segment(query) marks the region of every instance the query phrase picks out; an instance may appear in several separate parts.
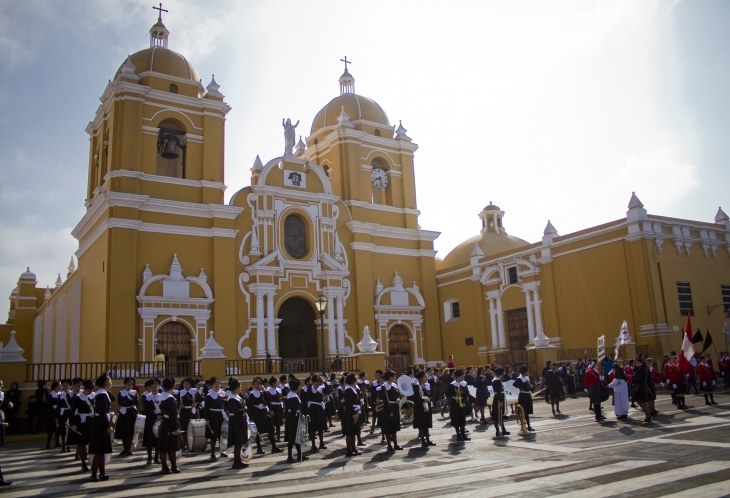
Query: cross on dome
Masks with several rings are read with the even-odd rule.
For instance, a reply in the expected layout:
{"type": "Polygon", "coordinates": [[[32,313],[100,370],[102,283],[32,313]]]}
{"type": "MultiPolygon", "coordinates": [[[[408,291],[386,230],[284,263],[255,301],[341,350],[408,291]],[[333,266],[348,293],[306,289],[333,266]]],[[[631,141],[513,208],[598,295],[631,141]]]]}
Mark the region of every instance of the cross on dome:
{"type": "Polygon", "coordinates": [[[355,89],[354,85],[355,81],[354,77],[348,72],[347,65],[353,63],[350,61],[348,61],[346,55],[344,59],[340,59],[345,65],[345,71],[339,79],[340,87],[340,95],[347,93],[355,93],[355,89]]]}
{"type": "Polygon", "coordinates": [[[162,21],[161,17],[161,13],[164,12],[168,13],[169,11],[165,9],[162,8],[162,3],[160,3],[158,7],[153,6],[152,8],[159,11],[158,14],[158,21],[162,21]]]}
{"type": "Polygon", "coordinates": [[[162,3],[160,3],[158,7],[151,7],[155,10],[158,10],[158,21],[150,30],[150,47],[159,47],[168,48],[168,42],[169,32],[162,22],[161,16],[162,12],[170,12],[167,10],[162,8],[162,3]]]}

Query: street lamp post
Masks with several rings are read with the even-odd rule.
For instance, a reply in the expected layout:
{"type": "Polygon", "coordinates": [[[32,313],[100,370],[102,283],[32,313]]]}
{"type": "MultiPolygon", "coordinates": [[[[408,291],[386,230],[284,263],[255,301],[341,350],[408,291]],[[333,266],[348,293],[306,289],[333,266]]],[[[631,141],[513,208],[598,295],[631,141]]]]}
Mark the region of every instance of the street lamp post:
{"type": "Polygon", "coordinates": [[[324,324],[324,315],[327,304],[327,300],[322,294],[315,300],[316,307],[320,315],[321,346],[322,364],[322,372],[323,376],[326,376],[326,364],[325,347],[324,324]]]}

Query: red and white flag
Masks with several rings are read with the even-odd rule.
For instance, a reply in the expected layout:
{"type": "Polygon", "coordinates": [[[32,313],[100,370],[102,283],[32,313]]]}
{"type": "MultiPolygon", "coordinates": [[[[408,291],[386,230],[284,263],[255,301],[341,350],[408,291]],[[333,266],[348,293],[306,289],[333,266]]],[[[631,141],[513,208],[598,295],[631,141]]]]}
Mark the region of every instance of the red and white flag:
{"type": "Polygon", "coordinates": [[[685,328],[682,346],[682,353],[680,354],[679,361],[680,368],[683,372],[689,364],[690,359],[693,358],[695,353],[693,345],[691,318],[688,312],[687,323],[685,328]]]}

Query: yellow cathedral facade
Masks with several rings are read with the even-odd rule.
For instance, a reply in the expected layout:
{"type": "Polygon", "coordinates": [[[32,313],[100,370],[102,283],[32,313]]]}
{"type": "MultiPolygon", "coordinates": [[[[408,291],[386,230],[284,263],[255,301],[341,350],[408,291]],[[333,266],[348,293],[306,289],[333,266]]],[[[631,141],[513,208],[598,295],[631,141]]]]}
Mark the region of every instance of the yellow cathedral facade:
{"type": "Polygon", "coordinates": [[[623,320],[628,322],[632,346],[658,357],[678,348],[687,312],[699,328],[716,331],[715,342],[722,342],[723,311],[730,311],[730,218],[719,208],[713,223],[650,215],[635,194],[630,196],[627,217],[563,236],[548,221],[542,240],[532,244],[506,233],[503,210],[490,202],[479,215],[480,232],[439,259],[432,245],[440,233],[419,227],[413,159],[418,148],[401,125],[393,126],[378,103],[355,92],[355,80],[346,68],[339,81],[341,92],[315,115],[308,137],[296,141],[296,125],[285,120],[285,153],[266,162],[255,158],[249,183],[224,204],[224,148],[226,115],[231,111],[214,77],[206,88],[190,61],[168,48],[168,28],[159,20],[150,31],[150,47],[128,56],[103,92],[99,108],[86,130],[90,139],[86,212],[72,232],[79,245],[64,281],[60,276],[54,288],[39,286],[31,269],[23,273],[11,294],[9,319],[0,328],[0,366],[26,365],[26,381],[36,380],[39,365],[151,363],[159,348],[172,362],[195,362],[205,357],[227,359],[231,366],[217,375],[246,374],[251,362],[305,360],[325,355],[345,361],[373,349],[394,369],[417,363],[437,364],[453,354],[458,365],[534,360],[528,352],[545,349],[569,360],[591,353],[600,335],[613,344],[623,320]],[[321,317],[315,306],[320,295],[327,305],[321,317]]]}

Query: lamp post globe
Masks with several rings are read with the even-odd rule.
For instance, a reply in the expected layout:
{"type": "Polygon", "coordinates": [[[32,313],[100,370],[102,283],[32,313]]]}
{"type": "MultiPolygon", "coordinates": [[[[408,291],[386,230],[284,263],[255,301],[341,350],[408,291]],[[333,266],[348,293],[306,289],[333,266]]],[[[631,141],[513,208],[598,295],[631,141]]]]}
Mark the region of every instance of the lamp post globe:
{"type": "Polygon", "coordinates": [[[320,316],[321,347],[322,373],[324,377],[326,374],[326,364],[325,347],[324,324],[323,320],[324,318],[324,313],[327,306],[327,299],[322,295],[317,297],[315,304],[320,316]]]}

